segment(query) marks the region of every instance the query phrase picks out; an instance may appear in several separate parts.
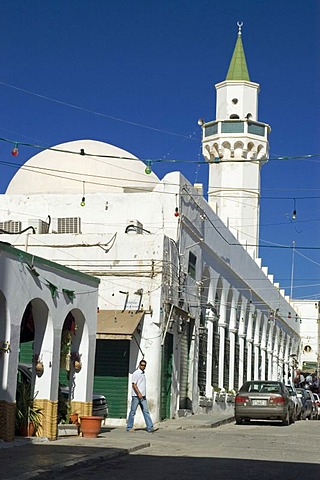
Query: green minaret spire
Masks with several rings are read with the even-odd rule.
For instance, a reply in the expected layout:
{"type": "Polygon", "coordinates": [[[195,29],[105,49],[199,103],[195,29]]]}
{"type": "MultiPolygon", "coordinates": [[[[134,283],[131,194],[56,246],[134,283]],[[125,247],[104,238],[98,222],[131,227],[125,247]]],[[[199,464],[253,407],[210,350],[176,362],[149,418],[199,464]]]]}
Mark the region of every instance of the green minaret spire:
{"type": "Polygon", "coordinates": [[[250,81],[250,79],[246,61],[242,40],[241,35],[241,28],[243,24],[242,22],[238,22],[238,36],[229,68],[227,73],[226,80],[233,80],[250,81]]]}

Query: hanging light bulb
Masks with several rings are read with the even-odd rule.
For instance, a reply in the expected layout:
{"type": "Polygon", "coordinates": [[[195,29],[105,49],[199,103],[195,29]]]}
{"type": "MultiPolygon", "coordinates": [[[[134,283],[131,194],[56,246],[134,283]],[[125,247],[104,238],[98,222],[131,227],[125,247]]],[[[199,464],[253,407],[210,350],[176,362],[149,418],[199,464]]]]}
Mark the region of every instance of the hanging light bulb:
{"type": "Polygon", "coordinates": [[[19,152],[18,147],[18,143],[15,143],[13,148],[11,152],[11,153],[14,157],[18,156],[19,152]]]}
{"type": "Polygon", "coordinates": [[[83,194],[82,199],[80,203],[80,206],[83,207],[85,206],[85,182],[83,182],[83,194]]]}
{"type": "Polygon", "coordinates": [[[296,199],[294,199],[294,207],[292,215],[292,220],[295,220],[296,218],[296,213],[297,215],[296,208],[296,199]]]}
{"type": "Polygon", "coordinates": [[[174,215],[175,217],[179,217],[179,210],[177,206],[175,209],[174,215]]]}
{"type": "Polygon", "coordinates": [[[147,165],[145,169],[145,173],[147,174],[151,174],[152,172],[151,166],[151,162],[149,161],[148,160],[147,165]]]}

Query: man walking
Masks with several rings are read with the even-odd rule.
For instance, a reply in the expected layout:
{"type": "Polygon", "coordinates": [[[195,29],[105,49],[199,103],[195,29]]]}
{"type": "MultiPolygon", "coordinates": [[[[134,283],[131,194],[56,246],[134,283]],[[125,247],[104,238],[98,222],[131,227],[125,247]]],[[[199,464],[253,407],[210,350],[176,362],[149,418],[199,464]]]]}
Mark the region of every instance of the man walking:
{"type": "Polygon", "coordinates": [[[134,419],[138,405],[140,405],[144,418],[146,424],[147,432],[152,433],[159,429],[154,428],[152,420],[149,413],[148,406],[146,398],[146,381],[145,374],[146,362],[143,358],[139,364],[139,366],[133,374],[132,377],[132,397],[130,413],[129,413],[126,430],[129,432],[133,432],[134,419]]]}

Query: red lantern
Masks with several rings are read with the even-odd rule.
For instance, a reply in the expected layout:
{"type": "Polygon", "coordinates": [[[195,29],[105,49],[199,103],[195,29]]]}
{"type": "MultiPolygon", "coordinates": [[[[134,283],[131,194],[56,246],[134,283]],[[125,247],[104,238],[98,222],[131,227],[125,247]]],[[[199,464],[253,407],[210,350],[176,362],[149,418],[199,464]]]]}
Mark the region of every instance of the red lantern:
{"type": "Polygon", "coordinates": [[[175,217],[179,217],[179,210],[177,206],[175,209],[174,215],[175,217]]]}
{"type": "Polygon", "coordinates": [[[19,145],[15,144],[11,152],[12,156],[16,157],[16,155],[17,157],[19,153],[18,146],[19,145]]]}

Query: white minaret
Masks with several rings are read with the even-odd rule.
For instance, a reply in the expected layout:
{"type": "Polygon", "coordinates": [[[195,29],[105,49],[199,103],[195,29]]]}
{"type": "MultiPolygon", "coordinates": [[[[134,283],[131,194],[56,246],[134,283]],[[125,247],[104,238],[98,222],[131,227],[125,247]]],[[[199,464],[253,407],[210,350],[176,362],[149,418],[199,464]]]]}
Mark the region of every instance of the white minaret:
{"type": "Polygon", "coordinates": [[[242,23],[238,23],[238,36],[227,75],[226,80],[215,85],[217,93],[216,106],[216,121],[203,123],[203,131],[202,152],[209,165],[209,177],[208,200],[212,208],[253,257],[257,257],[259,233],[260,175],[260,167],[267,161],[269,148],[268,137],[270,130],[269,125],[258,121],[258,100],[259,84],[250,81],[243,46],[241,34],[242,23]]]}

